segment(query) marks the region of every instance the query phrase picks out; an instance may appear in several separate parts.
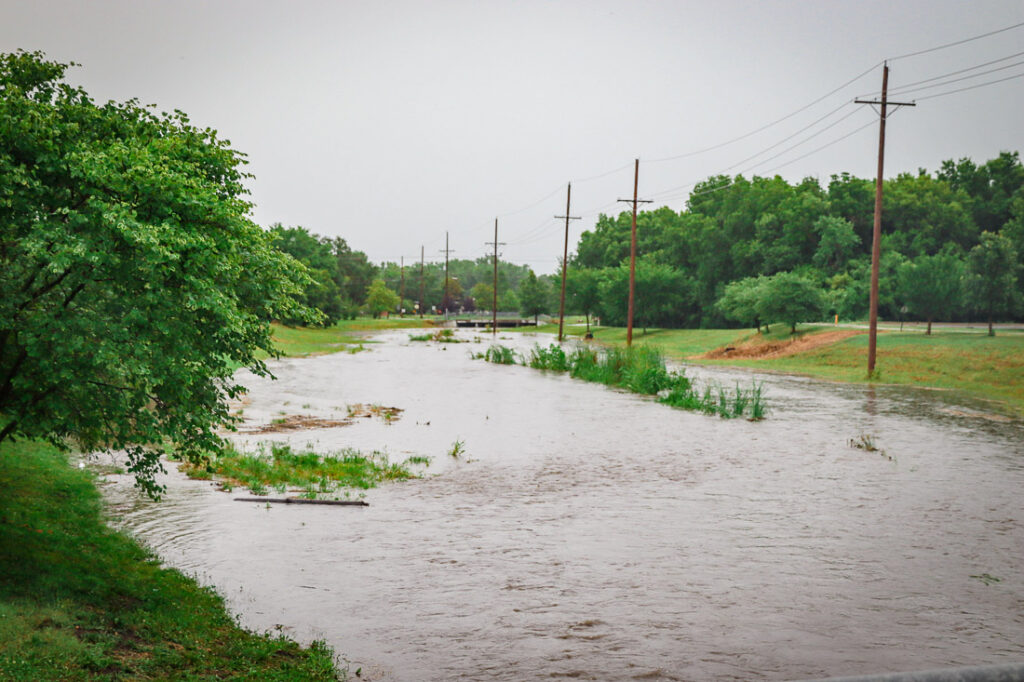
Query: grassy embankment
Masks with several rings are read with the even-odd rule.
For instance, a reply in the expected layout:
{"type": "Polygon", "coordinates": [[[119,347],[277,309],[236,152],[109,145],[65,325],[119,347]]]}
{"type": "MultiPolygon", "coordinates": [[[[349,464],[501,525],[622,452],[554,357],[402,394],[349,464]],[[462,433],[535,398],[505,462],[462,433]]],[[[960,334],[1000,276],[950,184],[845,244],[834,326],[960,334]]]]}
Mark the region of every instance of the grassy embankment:
{"type": "MultiPolygon", "coordinates": [[[[66,455],[43,443],[23,442],[0,444],[0,592],[0,680],[154,680],[159,679],[334,680],[340,676],[330,650],[318,642],[307,648],[281,637],[251,633],[238,627],[215,592],[201,587],[175,570],[161,568],[157,559],[124,534],[111,529],[103,519],[102,504],[92,473],[70,467],[66,455]]],[[[339,351],[363,342],[358,332],[425,325],[419,318],[345,321],[329,329],[295,329],[274,325],[274,339],[288,357],[339,351]]]]}
{"type": "Polygon", "coordinates": [[[154,680],[158,679],[333,680],[338,677],[329,648],[319,643],[305,649],[285,638],[251,633],[238,627],[226,610],[220,597],[177,571],[161,568],[157,559],[124,534],[110,529],[103,519],[102,502],[91,473],[68,466],[67,456],[42,443],[0,444],[0,593],[0,680],[154,680]]]}
{"type": "MultiPolygon", "coordinates": [[[[996,408],[1009,414],[1024,415],[1024,333],[1017,331],[999,331],[995,337],[988,337],[983,329],[966,330],[939,330],[928,336],[919,331],[882,330],[878,337],[877,362],[878,382],[955,390],[974,397],[996,401],[996,408]]],[[[783,325],[774,325],[770,334],[758,334],[753,330],[704,330],[650,329],[646,335],[639,328],[634,328],[634,343],[655,347],[670,357],[705,364],[748,367],[757,370],[800,374],[841,382],[867,382],[867,331],[833,342],[811,347],[793,354],[775,353],[762,357],[757,356],[755,346],[784,343],[790,340],[789,330],[783,325]],[[747,357],[704,358],[700,356],[726,346],[742,348],[752,353],[747,357]]],[[[598,327],[593,330],[597,342],[615,345],[625,344],[625,328],[598,327]]],[[[805,338],[836,331],[832,325],[799,325],[798,337],[805,338]]],[[[570,336],[582,336],[585,328],[573,326],[565,328],[570,336]]],[[[557,325],[543,325],[537,331],[557,334],[557,325]]]]}
{"type": "Polygon", "coordinates": [[[285,356],[296,357],[350,350],[358,350],[365,341],[364,334],[370,332],[404,328],[418,328],[432,325],[434,318],[426,317],[421,319],[412,316],[404,318],[395,317],[382,319],[361,318],[354,320],[343,320],[330,327],[324,328],[307,328],[289,327],[278,324],[273,325],[273,341],[285,356]]]}

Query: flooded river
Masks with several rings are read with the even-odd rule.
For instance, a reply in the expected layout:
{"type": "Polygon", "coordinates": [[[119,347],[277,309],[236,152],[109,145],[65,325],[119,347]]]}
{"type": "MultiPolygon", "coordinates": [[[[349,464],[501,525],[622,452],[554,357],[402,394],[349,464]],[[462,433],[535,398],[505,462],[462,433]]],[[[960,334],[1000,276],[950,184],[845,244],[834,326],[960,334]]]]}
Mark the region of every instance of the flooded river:
{"type": "MultiPolygon", "coordinates": [[[[380,335],[367,351],[275,362],[276,382],[244,375],[250,402],[244,407],[247,424],[259,426],[288,413],[343,418],[348,404],[373,403],[405,409],[396,423],[366,418],[349,427],[235,436],[240,441],[276,440],[329,449],[385,450],[393,462],[417,454],[433,458],[424,478],[367,490],[365,508],[249,504],[173,472],[163,502],[141,500],[122,477],[106,487],[114,517],[167,561],[220,591],[246,627],[279,630],[303,642],[323,638],[369,681],[570,679],[616,680],[794,679],[1024,660],[1024,422],[984,419],[982,408],[934,391],[841,385],[783,376],[763,376],[770,412],[765,422],[726,420],[677,410],[638,396],[518,366],[498,366],[469,358],[488,344],[412,343],[405,331],[380,335]],[[862,435],[869,435],[886,456],[848,446],[862,435]],[[456,439],[465,442],[466,455],[456,460],[446,454],[456,439]]],[[[688,367],[690,376],[749,386],[752,374],[688,367]]],[[[551,338],[508,335],[501,342],[522,348],[551,338]]]]}

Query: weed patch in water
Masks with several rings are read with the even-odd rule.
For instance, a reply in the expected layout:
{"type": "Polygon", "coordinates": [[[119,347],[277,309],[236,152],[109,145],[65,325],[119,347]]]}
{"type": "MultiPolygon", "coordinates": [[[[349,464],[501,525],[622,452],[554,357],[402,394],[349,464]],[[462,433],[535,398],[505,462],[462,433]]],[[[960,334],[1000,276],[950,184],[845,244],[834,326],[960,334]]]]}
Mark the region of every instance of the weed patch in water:
{"type": "MultiPolygon", "coordinates": [[[[751,420],[762,420],[766,413],[762,385],[754,383],[748,392],[737,385],[733,393],[720,386],[709,384],[704,387],[703,393],[698,393],[684,373],[669,371],[662,355],[656,349],[645,346],[630,348],[612,347],[600,352],[588,347],[579,347],[567,354],[559,344],[551,344],[546,348],[536,343],[523,363],[535,369],[564,372],[575,378],[621,388],[644,395],[659,396],[657,401],[674,407],[718,415],[724,418],[742,417],[748,415],[751,420]]],[[[513,364],[515,360],[513,350],[495,344],[486,353],[475,357],[501,364],[513,364]]]]}
{"type": "Polygon", "coordinates": [[[449,456],[454,458],[458,458],[465,454],[465,442],[462,440],[457,438],[453,443],[451,447],[448,452],[449,456]]]}
{"type": "Polygon", "coordinates": [[[852,448],[863,450],[867,452],[876,452],[881,456],[891,461],[895,461],[894,457],[886,453],[887,452],[877,446],[873,436],[869,434],[860,434],[859,437],[848,439],[848,446],[852,448]]]}
{"type": "Polygon", "coordinates": [[[415,342],[429,342],[431,341],[439,343],[464,343],[468,341],[455,337],[455,330],[448,328],[441,328],[432,333],[419,334],[415,335],[409,335],[409,340],[415,342]]]}
{"type": "Polygon", "coordinates": [[[483,354],[479,354],[475,356],[478,359],[483,359],[490,363],[509,365],[516,364],[515,352],[511,348],[498,344],[489,347],[483,354]]]}
{"type": "Polygon", "coordinates": [[[367,456],[351,449],[329,454],[320,454],[311,450],[297,451],[287,444],[262,443],[256,453],[240,452],[230,445],[219,455],[210,459],[206,466],[183,464],[179,467],[192,478],[208,478],[213,475],[220,479],[222,489],[229,491],[237,487],[247,488],[255,495],[265,495],[272,488],[280,492],[291,487],[301,489],[306,498],[333,493],[340,488],[369,489],[382,482],[415,478],[406,465],[389,462],[387,455],[376,451],[367,456]]]}

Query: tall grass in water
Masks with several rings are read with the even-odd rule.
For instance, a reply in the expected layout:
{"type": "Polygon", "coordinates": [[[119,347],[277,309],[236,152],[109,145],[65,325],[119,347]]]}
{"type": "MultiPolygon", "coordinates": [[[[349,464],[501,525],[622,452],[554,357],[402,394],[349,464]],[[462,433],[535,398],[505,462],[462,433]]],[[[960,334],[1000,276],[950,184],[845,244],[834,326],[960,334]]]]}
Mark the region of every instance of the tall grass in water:
{"type": "Polygon", "coordinates": [[[511,365],[516,363],[515,354],[511,348],[498,344],[489,347],[481,357],[488,362],[499,364],[511,365]]]}
{"type": "Polygon", "coordinates": [[[535,344],[527,359],[527,363],[531,368],[544,370],[559,371],[563,372],[569,369],[568,359],[563,349],[556,344],[551,344],[549,347],[545,348],[535,344]]]}
{"type": "MultiPolygon", "coordinates": [[[[625,389],[645,395],[657,395],[659,402],[675,407],[718,415],[723,418],[743,417],[747,415],[753,420],[764,419],[765,411],[762,387],[755,383],[749,391],[740,389],[738,382],[733,392],[717,384],[707,383],[699,393],[684,373],[669,371],[661,354],[655,349],[643,346],[628,348],[613,347],[601,352],[585,347],[578,347],[568,354],[556,343],[544,348],[536,344],[523,363],[537,369],[568,372],[572,377],[625,389]]],[[[488,361],[509,364],[514,361],[512,351],[501,346],[493,346],[482,357],[488,361]]]]}

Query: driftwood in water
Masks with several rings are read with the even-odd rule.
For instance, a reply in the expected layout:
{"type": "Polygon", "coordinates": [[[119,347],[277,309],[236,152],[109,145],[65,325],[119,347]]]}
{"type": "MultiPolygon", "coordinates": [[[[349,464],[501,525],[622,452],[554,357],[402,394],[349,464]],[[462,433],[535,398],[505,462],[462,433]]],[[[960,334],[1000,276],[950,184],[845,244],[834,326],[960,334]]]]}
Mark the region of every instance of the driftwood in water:
{"type": "Polygon", "coordinates": [[[277,498],[255,497],[241,497],[239,498],[234,498],[234,501],[261,502],[270,503],[299,504],[329,505],[344,506],[369,506],[367,502],[359,500],[354,501],[350,500],[329,500],[294,498],[277,498]]]}

